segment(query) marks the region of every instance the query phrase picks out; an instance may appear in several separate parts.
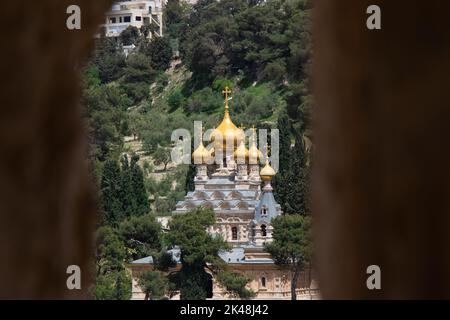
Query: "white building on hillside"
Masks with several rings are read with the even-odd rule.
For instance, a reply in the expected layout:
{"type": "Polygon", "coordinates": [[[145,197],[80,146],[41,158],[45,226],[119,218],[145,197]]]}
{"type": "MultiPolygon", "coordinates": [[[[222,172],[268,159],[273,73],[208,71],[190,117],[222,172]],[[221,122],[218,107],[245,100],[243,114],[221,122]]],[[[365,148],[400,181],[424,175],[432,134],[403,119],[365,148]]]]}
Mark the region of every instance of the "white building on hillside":
{"type": "Polygon", "coordinates": [[[149,25],[154,26],[148,37],[151,38],[154,34],[158,36],[162,36],[162,25],[163,7],[165,3],[165,0],[133,0],[127,1],[115,2],[110,10],[105,14],[105,23],[102,27],[106,36],[109,37],[118,37],[122,31],[124,31],[127,27],[132,26],[136,27],[139,29],[143,26],[149,25]]]}

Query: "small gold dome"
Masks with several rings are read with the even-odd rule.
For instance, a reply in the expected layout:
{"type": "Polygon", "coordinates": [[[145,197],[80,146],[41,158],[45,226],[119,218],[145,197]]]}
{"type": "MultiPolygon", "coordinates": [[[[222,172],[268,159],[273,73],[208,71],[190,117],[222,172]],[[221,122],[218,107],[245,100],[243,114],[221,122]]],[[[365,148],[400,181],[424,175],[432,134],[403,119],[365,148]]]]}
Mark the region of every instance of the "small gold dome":
{"type": "Polygon", "coordinates": [[[244,140],[241,140],[239,145],[234,154],[235,159],[240,163],[244,160],[244,164],[248,159],[249,155],[249,152],[247,148],[245,147],[244,140]]]}
{"type": "Polygon", "coordinates": [[[200,163],[204,163],[206,159],[207,159],[211,156],[211,152],[207,150],[204,146],[202,142],[201,142],[198,148],[194,151],[192,155],[194,159],[195,162],[200,163]]]}
{"type": "Polygon", "coordinates": [[[252,143],[251,147],[249,148],[248,155],[250,164],[258,164],[260,159],[262,158],[262,154],[260,150],[257,148],[255,143],[252,143]]]}
{"type": "Polygon", "coordinates": [[[260,171],[260,175],[263,181],[270,181],[276,174],[275,170],[271,167],[268,160],[266,160],[266,163],[264,168],[260,171]]]}

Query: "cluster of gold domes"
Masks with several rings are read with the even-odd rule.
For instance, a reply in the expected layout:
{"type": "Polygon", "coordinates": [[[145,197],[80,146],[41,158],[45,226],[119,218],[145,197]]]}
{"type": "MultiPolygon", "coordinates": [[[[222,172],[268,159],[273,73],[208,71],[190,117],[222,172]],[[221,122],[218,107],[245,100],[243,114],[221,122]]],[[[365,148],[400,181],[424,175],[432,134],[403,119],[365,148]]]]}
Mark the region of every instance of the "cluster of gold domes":
{"type": "MultiPolygon", "coordinates": [[[[245,160],[246,163],[255,164],[259,164],[259,160],[263,157],[261,151],[257,148],[255,140],[255,130],[253,127],[253,140],[249,149],[245,148],[245,135],[243,129],[238,127],[233,123],[229,114],[228,95],[232,91],[226,86],[222,93],[225,95],[225,109],[224,118],[217,128],[214,129],[210,137],[211,142],[214,142],[214,148],[210,150],[204,147],[203,142],[201,142],[198,148],[193,152],[192,156],[197,163],[204,163],[212,157],[215,149],[227,150],[227,142],[232,144],[234,150],[233,157],[239,161],[245,160]]],[[[260,171],[261,178],[265,181],[272,179],[275,174],[274,170],[270,165],[268,159],[266,159],[266,166],[260,171]]]]}

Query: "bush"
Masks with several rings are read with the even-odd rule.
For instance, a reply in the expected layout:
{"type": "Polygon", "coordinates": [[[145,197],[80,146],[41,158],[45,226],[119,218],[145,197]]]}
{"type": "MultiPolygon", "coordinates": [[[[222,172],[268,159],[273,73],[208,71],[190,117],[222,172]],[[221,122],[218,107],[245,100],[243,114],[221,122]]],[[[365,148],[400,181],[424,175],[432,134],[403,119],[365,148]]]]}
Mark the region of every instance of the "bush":
{"type": "Polygon", "coordinates": [[[169,82],[169,78],[167,74],[163,72],[160,72],[156,78],[156,91],[159,93],[163,92],[163,91],[168,84],[169,82]]]}
{"type": "Polygon", "coordinates": [[[184,100],[184,97],[180,90],[176,90],[169,95],[168,99],[169,111],[172,112],[181,107],[184,100]]]}
{"type": "Polygon", "coordinates": [[[138,82],[136,83],[126,83],[122,84],[122,87],[128,96],[133,100],[133,104],[137,104],[143,100],[148,98],[150,96],[149,93],[149,86],[147,83],[143,82],[138,82]]]}
{"type": "Polygon", "coordinates": [[[207,87],[195,92],[188,100],[185,107],[188,112],[193,113],[203,112],[211,114],[223,105],[223,99],[219,92],[213,92],[210,87],[207,87]]]}

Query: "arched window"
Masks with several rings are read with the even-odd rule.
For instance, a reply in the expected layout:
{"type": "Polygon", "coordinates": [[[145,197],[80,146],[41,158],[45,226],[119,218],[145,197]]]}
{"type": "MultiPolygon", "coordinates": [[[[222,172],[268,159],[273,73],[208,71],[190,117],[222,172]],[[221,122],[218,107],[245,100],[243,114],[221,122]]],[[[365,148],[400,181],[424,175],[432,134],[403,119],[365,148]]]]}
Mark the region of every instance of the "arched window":
{"type": "Polygon", "coordinates": [[[232,240],[238,240],[238,231],[237,227],[232,227],[232,240]]]}
{"type": "Polygon", "coordinates": [[[267,216],[267,207],[265,206],[263,206],[261,210],[261,216],[267,216]]]}
{"type": "Polygon", "coordinates": [[[263,225],[261,227],[261,234],[264,238],[265,237],[267,236],[267,232],[266,227],[267,226],[263,225]]]}
{"type": "Polygon", "coordinates": [[[261,279],[261,285],[264,289],[266,286],[266,279],[267,278],[263,277],[261,279]]]}

